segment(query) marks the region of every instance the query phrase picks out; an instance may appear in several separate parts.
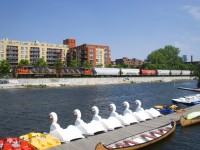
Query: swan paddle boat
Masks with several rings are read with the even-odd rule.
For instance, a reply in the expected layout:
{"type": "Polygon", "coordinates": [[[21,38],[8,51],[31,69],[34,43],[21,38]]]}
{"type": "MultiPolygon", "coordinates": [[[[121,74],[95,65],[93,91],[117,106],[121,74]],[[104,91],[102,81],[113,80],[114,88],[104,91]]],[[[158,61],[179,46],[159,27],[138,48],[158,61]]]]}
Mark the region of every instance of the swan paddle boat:
{"type": "MultiPolygon", "coordinates": [[[[146,111],[151,118],[156,118],[162,116],[162,115],[159,111],[154,108],[149,108],[151,109],[147,109],[146,108],[145,113],[146,111]]],[[[137,105],[138,103],[138,108],[136,109],[141,109],[140,106],[141,108],[141,101],[140,100],[136,100],[137,105]]],[[[142,107],[143,111],[144,109],[142,107]]]]}
{"type": "Polygon", "coordinates": [[[116,111],[116,105],[112,103],[109,105],[109,108],[111,111],[110,117],[117,118],[115,119],[119,120],[122,125],[127,126],[131,124],[132,123],[133,123],[131,118],[129,116],[125,116],[119,115],[116,111]]]}
{"type": "Polygon", "coordinates": [[[93,114],[93,120],[99,121],[104,127],[106,129],[111,131],[115,129],[115,125],[113,124],[112,120],[102,118],[99,114],[99,110],[97,106],[93,106],[91,109],[91,110],[93,114]]]}
{"type": "Polygon", "coordinates": [[[36,150],[35,148],[30,145],[27,141],[23,140],[19,140],[19,138],[12,138],[8,137],[8,138],[1,139],[0,142],[0,150],[36,150]]]}
{"type": "Polygon", "coordinates": [[[150,113],[144,110],[141,106],[141,101],[139,100],[137,100],[133,103],[136,105],[137,105],[136,111],[135,112],[144,119],[147,120],[153,119],[152,115],[150,115],[150,113]]]}
{"type": "Polygon", "coordinates": [[[193,124],[200,123],[200,111],[196,111],[198,112],[193,112],[188,114],[186,118],[185,119],[182,115],[180,118],[180,123],[182,127],[188,126],[193,124]]]}
{"type": "Polygon", "coordinates": [[[61,144],[61,142],[55,139],[55,138],[48,134],[37,133],[31,132],[31,133],[24,135],[20,136],[19,139],[24,140],[29,142],[31,146],[38,150],[42,150],[57,146],[61,144]]]}
{"type": "Polygon", "coordinates": [[[77,127],[73,125],[69,125],[66,129],[61,128],[59,124],[57,122],[58,118],[56,113],[55,112],[51,112],[49,115],[49,120],[53,122],[52,123],[50,127],[50,131],[49,134],[61,142],[62,142],[66,143],[72,141],[70,140],[74,140],[84,138],[84,137],[81,132],[77,127]]]}
{"type": "Polygon", "coordinates": [[[129,108],[130,105],[129,104],[127,101],[124,101],[123,104],[123,106],[125,109],[123,113],[123,116],[125,116],[129,117],[132,121],[132,123],[137,123],[141,121],[143,119],[139,117],[141,116],[138,116],[132,112],[129,108]]]}
{"type": "Polygon", "coordinates": [[[187,106],[193,106],[197,104],[200,104],[200,94],[196,94],[196,95],[187,96],[175,99],[172,99],[172,102],[175,104],[180,104],[178,103],[183,104],[187,106]]]}
{"type": "Polygon", "coordinates": [[[101,142],[97,144],[95,150],[131,150],[139,149],[147,146],[157,142],[167,137],[174,132],[174,131],[176,127],[176,122],[174,121],[170,122],[170,123],[158,128],[142,133],[125,138],[107,145],[105,145],[101,142]]]}
{"type": "Polygon", "coordinates": [[[80,130],[82,134],[87,135],[92,135],[102,132],[107,132],[107,131],[104,127],[99,121],[93,120],[89,123],[84,122],[81,118],[81,113],[79,109],[75,109],[73,113],[74,116],[76,116],[75,126],[80,130]]]}

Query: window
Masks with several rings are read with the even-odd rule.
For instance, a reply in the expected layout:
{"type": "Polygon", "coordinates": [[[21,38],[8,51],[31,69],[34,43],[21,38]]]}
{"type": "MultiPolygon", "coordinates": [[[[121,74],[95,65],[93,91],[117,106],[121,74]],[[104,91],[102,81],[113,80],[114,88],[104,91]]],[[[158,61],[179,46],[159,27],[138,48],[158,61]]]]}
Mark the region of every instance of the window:
{"type": "Polygon", "coordinates": [[[4,54],[2,54],[0,55],[2,59],[4,56],[4,54]]]}
{"type": "Polygon", "coordinates": [[[25,58],[24,55],[21,55],[21,58],[25,58]]]}
{"type": "Polygon", "coordinates": [[[28,58],[28,55],[25,55],[25,58],[28,58]]]}
{"type": "Polygon", "coordinates": [[[21,54],[24,54],[24,51],[21,51],[21,54]]]}
{"type": "Polygon", "coordinates": [[[45,52],[42,52],[42,55],[45,55],[45,52]]]}
{"type": "Polygon", "coordinates": [[[24,50],[28,50],[28,46],[27,48],[26,46],[24,50]]]}
{"type": "Polygon", "coordinates": [[[4,50],[0,50],[0,53],[4,53],[4,50]]]}
{"type": "Polygon", "coordinates": [[[21,50],[24,50],[24,47],[21,47],[21,50]]]}

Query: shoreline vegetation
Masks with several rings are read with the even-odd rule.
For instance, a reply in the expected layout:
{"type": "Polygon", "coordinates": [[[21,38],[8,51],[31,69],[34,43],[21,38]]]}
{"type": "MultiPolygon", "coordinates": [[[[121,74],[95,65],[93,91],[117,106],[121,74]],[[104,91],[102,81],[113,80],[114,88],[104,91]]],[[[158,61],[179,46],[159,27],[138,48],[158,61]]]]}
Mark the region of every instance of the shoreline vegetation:
{"type": "Polygon", "coordinates": [[[142,83],[161,82],[168,82],[187,81],[193,80],[196,78],[189,76],[175,76],[171,77],[109,77],[89,78],[47,78],[23,79],[0,79],[0,89],[20,88],[43,88],[60,87],[79,86],[83,86],[100,85],[119,84],[129,84],[142,83]]]}

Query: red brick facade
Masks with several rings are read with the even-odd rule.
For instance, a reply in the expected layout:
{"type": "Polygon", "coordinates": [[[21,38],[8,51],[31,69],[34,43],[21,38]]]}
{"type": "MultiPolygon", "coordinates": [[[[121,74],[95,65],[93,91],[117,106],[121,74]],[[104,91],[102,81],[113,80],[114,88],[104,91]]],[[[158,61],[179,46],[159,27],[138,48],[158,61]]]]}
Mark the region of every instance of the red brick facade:
{"type": "MultiPolygon", "coordinates": [[[[74,47],[70,47],[74,45],[72,44],[69,46],[69,49],[67,53],[66,61],[66,65],[68,65],[69,64],[71,60],[76,59],[78,63],[78,66],[82,66],[82,64],[84,61],[88,61],[92,66],[93,67],[97,67],[95,66],[103,64],[101,65],[104,67],[108,66],[111,62],[110,55],[110,51],[109,46],[96,45],[90,44],[85,44],[78,46],[74,47]]],[[[69,40],[67,38],[66,41],[68,40],[68,42],[66,43],[70,44],[69,40]]],[[[76,43],[73,41],[72,41],[72,43],[76,43]]]]}

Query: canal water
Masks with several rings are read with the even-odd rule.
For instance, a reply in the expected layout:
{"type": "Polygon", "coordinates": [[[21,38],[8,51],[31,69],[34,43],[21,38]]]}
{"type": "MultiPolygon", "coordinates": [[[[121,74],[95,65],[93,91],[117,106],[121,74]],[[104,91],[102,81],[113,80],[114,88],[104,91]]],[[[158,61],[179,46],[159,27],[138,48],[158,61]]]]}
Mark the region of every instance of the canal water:
{"type": "MultiPolygon", "coordinates": [[[[166,104],[171,104],[171,99],[183,96],[197,94],[194,92],[177,89],[177,87],[196,87],[197,81],[191,81],[187,82],[180,82],[158,83],[125,84],[117,85],[109,85],[87,86],[74,87],[56,88],[47,88],[9,89],[0,89],[0,139],[10,136],[11,137],[15,137],[32,132],[49,132],[50,122],[48,122],[48,116],[50,112],[56,112],[58,116],[58,122],[62,128],[66,128],[69,124],[74,124],[75,120],[72,115],[74,109],[80,109],[82,114],[82,119],[87,122],[91,121],[92,117],[90,112],[90,108],[95,105],[99,107],[100,115],[104,118],[108,118],[109,114],[108,105],[111,103],[115,103],[117,107],[117,112],[121,114],[123,111],[122,104],[125,100],[129,102],[133,111],[134,111],[135,107],[132,103],[137,99],[141,100],[143,109],[149,108],[155,105],[166,104]]],[[[200,126],[199,124],[185,128],[177,127],[174,134],[162,141],[145,149],[159,150],[157,149],[168,150],[176,150],[180,148],[187,150],[191,149],[192,150],[199,149],[200,145],[200,126]]]]}

